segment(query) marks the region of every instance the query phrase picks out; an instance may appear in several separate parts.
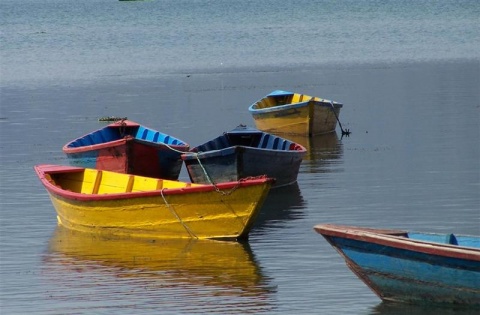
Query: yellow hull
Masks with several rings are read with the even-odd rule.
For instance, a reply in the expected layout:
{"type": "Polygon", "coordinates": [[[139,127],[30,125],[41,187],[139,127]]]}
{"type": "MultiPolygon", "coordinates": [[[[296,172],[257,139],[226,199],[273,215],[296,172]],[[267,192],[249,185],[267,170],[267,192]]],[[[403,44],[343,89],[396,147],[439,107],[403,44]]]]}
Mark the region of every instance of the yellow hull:
{"type": "Polygon", "coordinates": [[[315,97],[294,93],[284,92],[288,94],[280,96],[276,95],[268,96],[249,107],[257,129],[267,132],[277,134],[284,134],[310,136],[330,133],[334,132],[337,124],[337,118],[339,115],[342,104],[337,103],[315,97]]]}
{"type": "Polygon", "coordinates": [[[249,229],[261,203],[266,195],[264,187],[255,187],[255,186],[234,192],[230,195],[224,196],[215,191],[188,195],[166,196],[166,203],[161,196],[155,197],[135,198],[118,201],[94,201],[86,202],[82,201],[68,200],[52,194],[51,199],[58,215],[59,223],[71,229],[90,232],[142,237],[154,237],[173,238],[182,237],[209,238],[241,238],[249,229]]]}
{"type": "Polygon", "coordinates": [[[178,286],[209,286],[216,287],[243,295],[258,293],[263,294],[261,285],[264,280],[259,267],[255,261],[250,249],[247,245],[236,242],[229,242],[209,240],[183,239],[170,239],[158,240],[154,242],[136,239],[106,238],[67,229],[59,225],[50,241],[49,252],[55,255],[53,260],[48,261],[48,268],[58,277],[58,272],[73,270],[77,273],[80,271],[99,270],[99,266],[104,266],[105,271],[111,273],[114,277],[131,278],[138,280],[152,281],[157,279],[165,285],[178,286]]]}
{"type": "Polygon", "coordinates": [[[120,193],[115,191],[126,186],[121,184],[123,179],[132,175],[86,169],[81,172],[64,173],[62,178],[55,173],[42,179],[41,172],[37,171],[46,187],[57,214],[58,222],[69,229],[106,235],[115,235],[131,237],[161,238],[236,239],[247,238],[250,229],[268,193],[271,183],[269,179],[218,184],[217,186],[192,184],[133,176],[136,182],[149,180],[161,182],[164,188],[126,193],[120,193]],[[90,173],[102,173],[101,193],[79,193],[74,190],[85,190],[91,186],[87,179],[90,173]],[[172,186],[184,184],[179,188],[165,188],[168,184],[172,186]],[[82,182],[73,181],[81,175],[82,182]],[[59,183],[65,187],[59,188],[59,183]],[[73,192],[66,187],[72,188],[73,192]]]}
{"type": "MultiPolygon", "coordinates": [[[[337,124],[337,119],[333,111],[330,107],[315,105],[314,103],[313,117],[310,122],[310,135],[317,135],[329,133],[334,132],[337,124]]],[[[334,108],[335,112],[338,117],[340,113],[340,108],[334,108]]]]}
{"type": "Polygon", "coordinates": [[[270,133],[279,134],[307,135],[309,134],[310,120],[310,110],[309,106],[303,106],[305,107],[286,109],[280,112],[266,112],[266,113],[253,116],[254,121],[257,129],[270,133]]]}

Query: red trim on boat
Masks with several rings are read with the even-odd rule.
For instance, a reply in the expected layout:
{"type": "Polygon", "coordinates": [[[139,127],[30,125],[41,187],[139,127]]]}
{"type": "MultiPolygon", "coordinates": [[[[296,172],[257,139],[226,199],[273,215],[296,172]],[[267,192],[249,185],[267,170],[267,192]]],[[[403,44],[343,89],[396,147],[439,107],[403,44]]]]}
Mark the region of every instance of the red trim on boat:
{"type": "Polygon", "coordinates": [[[51,183],[44,175],[48,174],[76,172],[82,172],[84,168],[70,166],[52,165],[36,165],[34,168],[43,185],[44,185],[49,192],[64,198],[69,199],[87,201],[100,201],[120,199],[134,198],[157,197],[163,195],[165,196],[179,194],[186,194],[214,191],[218,188],[219,190],[227,192],[238,187],[245,187],[263,184],[268,182],[273,183],[274,179],[263,176],[253,178],[243,179],[239,181],[220,183],[213,185],[206,185],[167,189],[144,192],[135,192],[94,195],[78,193],[65,190],[51,183]]]}
{"type": "Polygon", "coordinates": [[[405,237],[407,233],[406,231],[398,230],[376,229],[359,227],[328,224],[323,224],[314,226],[315,231],[322,235],[327,236],[338,237],[387,246],[407,250],[447,257],[480,261],[480,249],[447,244],[410,239],[405,237]]]}

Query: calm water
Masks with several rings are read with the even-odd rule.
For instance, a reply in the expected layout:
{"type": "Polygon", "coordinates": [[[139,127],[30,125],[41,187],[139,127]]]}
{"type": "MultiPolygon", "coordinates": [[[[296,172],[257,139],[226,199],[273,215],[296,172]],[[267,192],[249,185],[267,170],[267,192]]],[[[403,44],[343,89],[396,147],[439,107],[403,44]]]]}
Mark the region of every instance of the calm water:
{"type": "Polygon", "coordinates": [[[107,81],[127,77],[142,77],[167,73],[224,71],[241,67],[268,69],[294,65],[307,68],[316,63],[337,63],[394,62],[406,60],[436,60],[469,58],[478,58],[480,4],[476,1],[417,1],[413,0],[369,1],[253,0],[175,0],[130,1],[98,0],[81,1],[67,0],[24,0],[19,4],[17,0],[0,0],[2,52],[0,63],[2,70],[1,84],[19,83],[23,85],[52,81],[57,84],[73,80],[90,82],[93,78],[107,81]]]}
{"type": "MultiPolygon", "coordinates": [[[[122,2],[111,0],[69,1],[0,0],[1,29],[0,196],[0,314],[9,314],[247,314],[474,314],[468,311],[384,304],[350,272],[341,258],[311,227],[324,222],[480,235],[480,79],[478,18],[480,6],[476,1],[383,1],[260,1],[168,1],[122,2]],[[105,240],[57,228],[54,209],[33,171],[33,165],[41,163],[67,164],[60,147],[75,137],[103,126],[97,118],[114,115],[128,118],[173,135],[195,146],[241,123],[253,125],[247,106],[274,89],[294,90],[343,102],[340,121],[354,133],[346,139],[337,134],[298,140],[310,150],[301,167],[297,185],[272,191],[246,244],[190,241],[146,242],[135,240],[105,240]]],[[[189,179],[184,168],[180,179],[189,179]]]]}

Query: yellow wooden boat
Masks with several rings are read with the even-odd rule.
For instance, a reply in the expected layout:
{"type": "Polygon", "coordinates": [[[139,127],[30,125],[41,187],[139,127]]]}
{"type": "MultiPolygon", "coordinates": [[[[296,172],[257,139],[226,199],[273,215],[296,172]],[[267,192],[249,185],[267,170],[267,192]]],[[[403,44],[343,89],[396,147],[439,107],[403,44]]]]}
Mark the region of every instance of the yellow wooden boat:
{"type": "Polygon", "coordinates": [[[249,110],[254,120],[257,129],[267,132],[277,134],[286,134],[310,136],[334,132],[337,124],[340,111],[343,105],[337,102],[297,93],[278,90],[272,92],[250,106],[249,110]]]}
{"type": "Polygon", "coordinates": [[[77,167],[53,165],[36,165],[35,170],[46,189],[57,213],[58,222],[69,229],[103,234],[155,238],[244,239],[248,238],[248,234],[271,186],[273,180],[264,176],[237,181],[211,185],[195,184],[77,167]]]}
{"type": "Polygon", "coordinates": [[[73,274],[77,277],[79,272],[102,271],[116,278],[126,278],[135,279],[136,283],[140,285],[150,286],[156,283],[163,287],[176,287],[176,288],[197,286],[214,288],[223,294],[243,296],[260,296],[268,294],[265,278],[247,242],[233,242],[213,240],[185,239],[161,239],[153,241],[136,238],[124,238],[106,237],[67,229],[62,226],[58,226],[51,238],[49,244],[49,253],[46,257],[45,270],[52,274],[56,280],[63,278],[62,273],[73,274]]]}

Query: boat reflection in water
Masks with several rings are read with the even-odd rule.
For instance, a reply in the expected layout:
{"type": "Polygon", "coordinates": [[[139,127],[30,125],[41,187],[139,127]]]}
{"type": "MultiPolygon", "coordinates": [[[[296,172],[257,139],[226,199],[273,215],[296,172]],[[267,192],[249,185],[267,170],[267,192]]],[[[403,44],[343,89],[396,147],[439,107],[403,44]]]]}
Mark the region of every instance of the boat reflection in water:
{"type": "MultiPolygon", "coordinates": [[[[319,184],[315,181],[319,178],[309,174],[318,173],[323,173],[335,171],[336,166],[342,163],[343,148],[336,131],[328,134],[318,135],[312,137],[289,135],[281,135],[285,138],[300,144],[307,149],[307,154],[304,158],[300,167],[299,181],[303,187],[308,187],[319,184]]],[[[307,206],[307,201],[303,198],[298,181],[294,184],[270,190],[266,199],[256,220],[252,233],[257,234],[259,230],[272,227],[277,228],[282,227],[292,220],[301,219],[304,215],[304,210],[307,206]]]]}
{"type": "MultiPolygon", "coordinates": [[[[207,312],[209,307],[216,311],[221,311],[223,305],[229,313],[248,313],[269,309],[271,296],[275,289],[268,288],[268,281],[262,274],[248,243],[191,239],[171,239],[148,241],[137,239],[106,239],[96,235],[73,231],[58,226],[50,241],[48,254],[45,259],[45,275],[50,274],[56,286],[61,290],[74,287],[85,299],[98,289],[100,282],[102,287],[102,295],[117,294],[118,285],[125,287],[125,280],[130,282],[129,291],[127,299],[131,302],[145,300],[148,294],[148,308],[162,306],[164,310],[167,305],[174,305],[176,312],[188,311],[195,307],[207,312]]],[[[71,295],[65,296],[60,292],[50,292],[53,297],[58,296],[62,303],[66,303],[65,298],[80,298],[71,295]]],[[[132,304],[136,310],[147,305],[132,304]]],[[[93,304],[88,307],[98,307],[93,304]]]]}
{"type": "Polygon", "coordinates": [[[252,233],[256,233],[260,229],[264,228],[281,226],[289,221],[302,218],[304,215],[303,210],[306,206],[306,204],[301,193],[298,183],[295,183],[290,185],[276,188],[277,189],[271,189],[263,205],[252,229],[252,233]]]}
{"type": "Polygon", "coordinates": [[[283,135],[283,137],[289,140],[300,144],[307,149],[307,154],[304,158],[303,161],[324,160],[333,160],[337,159],[342,156],[343,150],[342,145],[340,141],[336,132],[310,137],[290,135],[283,135]]]}
{"type": "Polygon", "coordinates": [[[434,304],[421,305],[402,303],[383,302],[371,308],[369,314],[372,315],[397,315],[401,314],[416,315],[436,315],[440,314],[445,315],[478,315],[478,308],[467,308],[460,305],[432,305],[434,304]]]}

